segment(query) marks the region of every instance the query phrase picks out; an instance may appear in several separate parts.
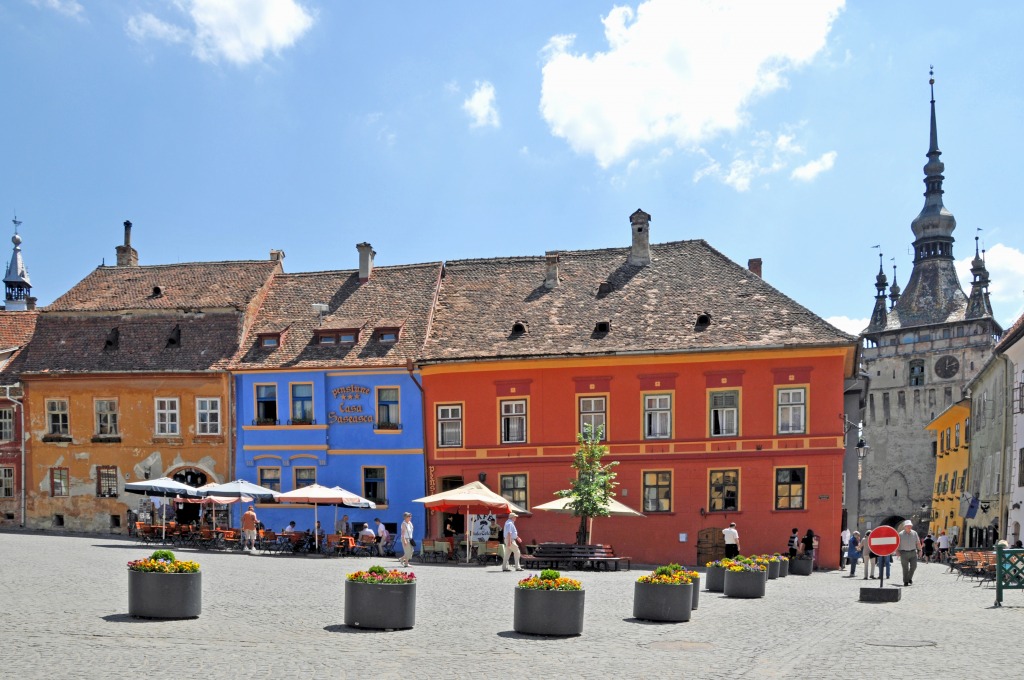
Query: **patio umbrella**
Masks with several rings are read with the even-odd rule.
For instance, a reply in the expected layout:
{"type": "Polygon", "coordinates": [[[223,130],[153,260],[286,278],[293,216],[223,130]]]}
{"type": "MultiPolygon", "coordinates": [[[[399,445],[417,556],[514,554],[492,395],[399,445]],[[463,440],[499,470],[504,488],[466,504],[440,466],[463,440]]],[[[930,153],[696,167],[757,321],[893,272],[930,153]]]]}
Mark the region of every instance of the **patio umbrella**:
{"type": "Polygon", "coordinates": [[[352,492],[346,490],[339,486],[335,486],[334,489],[345,494],[349,494],[350,499],[343,502],[334,504],[335,508],[334,526],[337,526],[337,509],[339,505],[351,507],[370,509],[375,509],[377,505],[373,502],[352,492]]]}
{"type": "MultiPolygon", "coordinates": [[[[462,512],[466,515],[465,526],[469,527],[468,514],[508,513],[513,512],[522,515],[529,515],[529,512],[489,489],[482,482],[474,481],[460,487],[421,498],[412,500],[414,502],[423,503],[426,508],[442,512],[462,512]]],[[[467,564],[470,557],[468,531],[467,533],[467,564]]]]}
{"type": "MultiPolygon", "coordinates": [[[[534,510],[548,511],[565,514],[575,515],[575,511],[568,505],[573,501],[573,497],[556,498],[556,499],[540,505],[534,506],[534,510]]],[[[607,507],[610,516],[627,516],[646,517],[641,513],[636,511],[611,497],[607,507]]],[[[590,521],[592,527],[593,518],[591,516],[590,521]]]]}
{"type": "MultiPolygon", "coordinates": [[[[339,487],[328,488],[318,484],[313,484],[280,494],[276,498],[280,503],[300,503],[313,504],[316,521],[318,516],[318,505],[323,504],[327,505],[332,504],[354,505],[358,507],[377,507],[373,503],[339,487]],[[359,503],[368,503],[368,506],[363,506],[359,503]]],[[[314,531],[315,545],[318,550],[318,533],[314,531]]]]}
{"type": "Polygon", "coordinates": [[[259,501],[272,500],[278,496],[279,492],[252,483],[244,480],[235,480],[235,481],[218,484],[209,484],[203,487],[202,495],[236,498],[246,496],[259,501]]]}
{"type": "MultiPolygon", "coordinates": [[[[171,498],[179,496],[194,497],[198,495],[195,488],[167,477],[157,479],[126,483],[123,488],[128,492],[153,497],[171,498]]],[[[166,539],[166,525],[161,514],[162,539],[166,539]]]]}
{"type": "MultiPolygon", "coordinates": [[[[231,497],[227,496],[213,496],[205,495],[198,498],[192,498],[178,497],[175,501],[187,503],[209,504],[212,506],[211,519],[211,529],[215,529],[215,513],[216,505],[227,505],[235,503],[251,503],[254,497],[246,496],[231,497]]],[[[217,483],[210,483],[200,487],[196,488],[195,491],[201,494],[205,494],[211,487],[217,486],[217,483]]]]}

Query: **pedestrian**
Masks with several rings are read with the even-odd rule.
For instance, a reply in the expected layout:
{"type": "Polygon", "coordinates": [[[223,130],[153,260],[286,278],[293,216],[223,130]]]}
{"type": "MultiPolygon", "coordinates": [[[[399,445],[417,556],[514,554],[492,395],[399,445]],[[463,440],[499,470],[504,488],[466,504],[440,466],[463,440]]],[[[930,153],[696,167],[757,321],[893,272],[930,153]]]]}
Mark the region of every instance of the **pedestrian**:
{"type": "Polygon", "coordinates": [[[948,557],[949,548],[950,544],[949,537],[943,529],[940,533],[937,539],[938,557],[939,562],[945,562],[948,557]]]}
{"type": "Polygon", "coordinates": [[[848,553],[848,548],[850,537],[852,536],[850,528],[845,528],[841,533],[840,569],[842,570],[845,566],[848,553]]]}
{"type": "Polygon", "coordinates": [[[884,575],[884,579],[891,579],[891,571],[892,555],[886,555],[884,556],[876,556],[875,561],[878,571],[880,580],[884,575]]]}
{"type": "Polygon", "coordinates": [[[509,561],[510,554],[515,556],[515,571],[523,571],[520,562],[521,555],[519,543],[521,543],[515,523],[518,516],[516,513],[512,512],[505,524],[503,530],[504,550],[502,568],[503,571],[510,571],[509,561]]]}
{"type": "Polygon", "coordinates": [[[410,513],[406,511],[403,515],[403,521],[400,527],[400,537],[403,550],[403,554],[399,561],[403,566],[408,567],[411,559],[414,553],[415,543],[413,536],[414,530],[410,513]]]}
{"type": "Polygon", "coordinates": [[[873,579],[876,564],[874,559],[876,556],[870,549],[868,539],[870,536],[871,532],[870,530],[865,532],[864,538],[862,542],[862,555],[864,562],[864,579],[873,579]]]}
{"type": "Polygon", "coordinates": [[[390,535],[385,526],[379,518],[375,518],[376,528],[377,528],[376,535],[377,551],[379,556],[384,556],[386,548],[390,535]]]}
{"type": "Polygon", "coordinates": [[[808,529],[801,541],[802,550],[802,554],[806,557],[813,559],[813,555],[815,536],[812,529],[808,529]]]}
{"type": "Polygon", "coordinates": [[[800,545],[800,538],[798,534],[798,528],[794,527],[788,541],[788,551],[790,560],[795,559],[800,545]]]}
{"type": "Polygon", "coordinates": [[[344,536],[351,536],[351,525],[349,521],[349,517],[346,513],[341,519],[336,522],[335,527],[335,533],[344,536]]]}
{"type": "Polygon", "coordinates": [[[722,530],[725,542],[725,558],[731,558],[738,556],[740,549],[738,532],[736,528],[736,523],[732,522],[728,528],[722,530]]]}
{"type": "Polygon", "coordinates": [[[242,539],[242,549],[254,552],[257,530],[257,526],[258,520],[253,505],[249,505],[247,511],[243,514],[241,519],[242,539]]]}
{"type": "Polygon", "coordinates": [[[859,531],[854,531],[848,542],[847,552],[847,556],[850,566],[850,570],[849,577],[855,577],[858,560],[860,556],[860,535],[859,531]]]}
{"type": "Polygon", "coordinates": [[[817,571],[818,567],[817,556],[819,553],[819,548],[820,536],[816,534],[813,538],[812,547],[813,545],[812,556],[812,568],[817,571]]]}
{"type": "Polygon", "coordinates": [[[923,541],[923,553],[925,563],[931,563],[934,550],[935,541],[930,532],[923,541]]]}
{"type": "Polygon", "coordinates": [[[917,567],[918,557],[923,546],[920,537],[913,528],[912,520],[906,520],[902,530],[899,534],[899,543],[900,559],[904,586],[909,586],[913,584],[913,577],[917,567]]]}

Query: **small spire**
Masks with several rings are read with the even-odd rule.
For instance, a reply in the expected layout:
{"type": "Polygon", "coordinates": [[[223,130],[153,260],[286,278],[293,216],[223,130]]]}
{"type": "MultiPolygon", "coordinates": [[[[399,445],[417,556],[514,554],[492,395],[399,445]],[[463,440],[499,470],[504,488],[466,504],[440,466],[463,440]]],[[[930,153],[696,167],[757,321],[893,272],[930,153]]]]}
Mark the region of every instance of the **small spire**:
{"type": "MultiPolygon", "coordinates": [[[[896,280],[896,275],[897,267],[894,261],[893,266],[893,282],[890,291],[889,298],[891,302],[890,310],[894,308],[900,296],[901,289],[896,280]]],[[[895,258],[891,259],[895,261],[895,258]]]]}
{"type": "Polygon", "coordinates": [[[929,66],[929,82],[931,94],[931,112],[930,139],[929,156],[932,152],[937,154],[941,153],[938,148],[937,137],[937,129],[935,109],[934,82],[935,84],[933,66],[929,66]]]}

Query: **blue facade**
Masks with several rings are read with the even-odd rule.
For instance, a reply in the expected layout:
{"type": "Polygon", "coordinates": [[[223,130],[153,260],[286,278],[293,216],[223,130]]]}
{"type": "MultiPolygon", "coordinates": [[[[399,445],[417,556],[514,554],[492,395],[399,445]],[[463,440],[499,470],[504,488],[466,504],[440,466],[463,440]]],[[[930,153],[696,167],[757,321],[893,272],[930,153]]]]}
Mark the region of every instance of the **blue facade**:
{"type": "MultiPolygon", "coordinates": [[[[393,534],[406,510],[419,517],[423,507],[410,501],[425,495],[425,459],[423,447],[422,392],[405,369],[363,369],[345,370],[272,371],[236,373],[237,435],[236,476],[284,492],[313,483],[329,487],[340,486],[376,502],[377,509],[337,508],[337,517],[347,514],[355,527],[379,517],[393,534]]],[[[258,517],[269,529],[279,531],[293,519],[300,529],[313,529],[314,513],[312,506],[289,504],[260,504],[256,509],[258,517]]],[[[333,533],[335,507],[323,505],[317,512],[326,533],[333,533]]],[[[416,527],[417,538],[422,536],[424,527],[416,527]]]]}

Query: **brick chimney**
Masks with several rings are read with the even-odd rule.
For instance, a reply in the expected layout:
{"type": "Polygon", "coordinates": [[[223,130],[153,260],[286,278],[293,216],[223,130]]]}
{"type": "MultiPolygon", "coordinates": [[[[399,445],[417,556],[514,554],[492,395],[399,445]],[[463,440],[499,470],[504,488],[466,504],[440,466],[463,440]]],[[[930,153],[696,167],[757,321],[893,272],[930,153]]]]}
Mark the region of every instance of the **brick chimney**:
{"type": "Polygon", "coordinates": [[[359,255],[359,279],[360,283],[368,281],[372,275],[375,252],[372,248],[371,244],[364,242],[356,245],[359,255]]]}
{"type": "Polygon", "coordinates": [[[279,262],[285,260],[285,253],[283,250],[275,249],[271,249],[269,252],[269,259],[272,261],[277,261],[279,262]]]}
{"type": "Polygon", "coordinates": [[[650,215],[638,209],[630,217],[632,233],[632,244],[627,263],[631,265],[643,266],[651,263],[651,257],[649,235],[650,215]]]}
{"type": "Polygon", "coordinates": [[[760,278],[762,277],[762,258],[752,258],[748,260],[748,269],[760,278]]]}
{"type": "Polygon", "coordinates": [[[545,289],[553,289],[559,285],[559,273],[558,269],[559,255],[558,251],[546,251],[545,256],[546,270],[544,284],[545,289]]]}
{"type": "Polygon", "coordinates": [[[129,267],[138,266],[138,253],[131,245],[131,233],[132,223],[126,220],[123,224],[124,226],[124,244],[116,247],[116,256],[117,266],[122,267],[129,267]]]}

